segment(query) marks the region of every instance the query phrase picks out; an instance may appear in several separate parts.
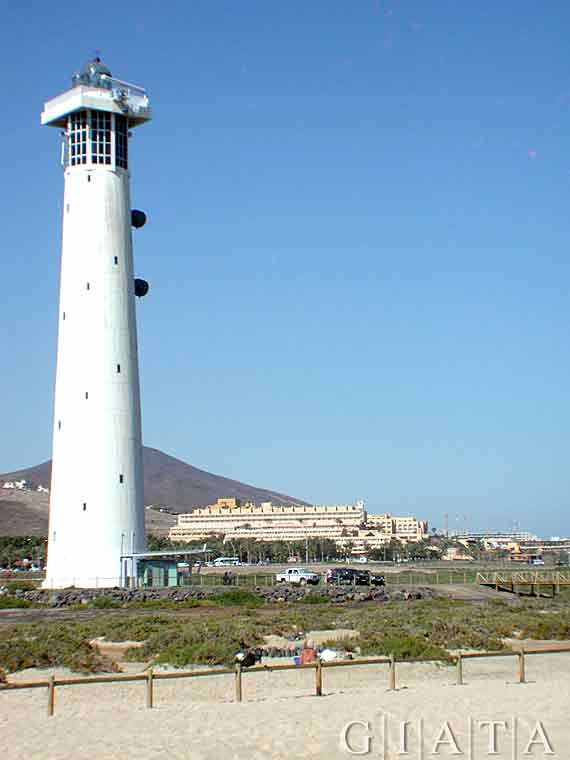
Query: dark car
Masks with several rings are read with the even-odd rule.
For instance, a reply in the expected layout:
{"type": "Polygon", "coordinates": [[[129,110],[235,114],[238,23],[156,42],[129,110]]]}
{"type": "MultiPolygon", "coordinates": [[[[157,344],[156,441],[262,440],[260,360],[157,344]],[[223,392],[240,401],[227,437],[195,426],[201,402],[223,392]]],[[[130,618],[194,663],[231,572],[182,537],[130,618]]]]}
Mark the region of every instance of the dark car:
{"type": "Polygon", "coordinates": [[[371,573],[367,570],[351,568],[334,568],[327,571],[326,582],[330,584],[341,585],[372,585],[381,586],[385,585],[385,580],[384,576],[371,573]]]}
{"type": "Polygon", "coordinates": [[[331,584],[340,585],[369,585],[369,575],[367,571],[363,571],[352,568],[333,568],[327,572],[326,581],[331,584]]]}
{"type": "Polygon", "coordinates": [[[385,579],[384,575],[374,573],[370,573],[370,583],[371,585],[380,586],[385,586],[385,579]]]}

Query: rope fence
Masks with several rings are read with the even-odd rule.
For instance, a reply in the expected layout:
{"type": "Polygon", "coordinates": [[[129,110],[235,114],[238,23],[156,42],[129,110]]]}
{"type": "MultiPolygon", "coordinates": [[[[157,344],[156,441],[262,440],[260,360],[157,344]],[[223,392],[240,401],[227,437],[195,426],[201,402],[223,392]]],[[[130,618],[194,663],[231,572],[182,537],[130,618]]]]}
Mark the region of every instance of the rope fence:
{"type": "MultiPolygon", "coordinates": [[[[222,675],[234,675],[235,702],[242,702],[244,691],[244,675],[262,672],[275,672],[291,670],[315,670],[314,695],[318,697],[323,695],[323,671],[331,668],[376,665],[388,665],[388,691],[397,691],[396,673],[398,660],[392,654],[388,657],[373,657],[348,660],[317,661],[309,663],[299,664],[286,663],[282,664],[260,665],[245,668],[238,662],[234,668],[222,668],[192,671],[156,672],[151,668],[143,673],[133,674],[90,676],[74,678],[57,678],[52,675],[46,680],[36,681],[5,683],[0,686],[0,692],[4,692],[24,689],[47,688],[47,716],[53,716],[55,711],[55,699],[56,687],[92,684],[132,682],[137,681],[145,682],[145,704],[148,709],[153,709],[155,702],[155,682],[162,680],[183,679],[222,675]]],[[[525,660],[526,656],[570,653],[570,647],[527,649],[521,647],[518,651],[504,650],[493,652],[465,652],[454,656],[456,672],[455,686],[465,685],[464,676],[464,665],[467,660],[513,657],[516,661],[516,683],[527,684],[525,660]]],[[[433,663],[442,661],[428,658],[412,658],[399,661],[403,663],[433,663]]]]}

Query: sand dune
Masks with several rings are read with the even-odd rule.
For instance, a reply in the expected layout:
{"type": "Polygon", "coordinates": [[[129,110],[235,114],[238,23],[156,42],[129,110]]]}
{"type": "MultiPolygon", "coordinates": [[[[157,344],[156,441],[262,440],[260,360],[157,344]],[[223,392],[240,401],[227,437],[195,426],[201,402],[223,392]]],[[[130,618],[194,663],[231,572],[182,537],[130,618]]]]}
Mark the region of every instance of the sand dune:
{"type": "MultiPolygon", "coordinates": [[[[259,759],[352,758],[340,735],[349,721],[360,721],[369,726],[354,724],[347,735],[355,750],[366,749],[366,734],[371,735],[369,757],[420,758],[418,731],[423,730],[423,758],[451,756],[452,740],[443,723],[447,721],[459,751],[472,760],[489,756],[489,726],[479,726],[480,721],[505,721],[506,726],[497,726],[497,758],[544,757],[544,740],[535,726],[539,720],[556,758],[567,758],[570,744],[570,654],[527,656],[527,684],[516,684],[515,658],[469,661],[464,668],[465,686],[454,686],[455,669],[431,664],[397,664],[397,692],[387,692],[387,670],[385,665],[327,669],[323,673],[323,697],[314,697],[314,672],[309,670],[244,674],[242,704],[234,703],[233,676],[210,676],[198,679],[156,682],[155,709],[146,710],[144,683],[112,684],[64,687],[56,689],[56,713],[49,719],[46,714],[46,690],[0,692],[0,730],[3,759],[10,760],[29,758],[109,760],[129,758],[183,760],[259,759]],[[411,721],[407,728],[408,756],[397,755],[403,721],[411,721]],[[535,732],[531,755],[522,754],[535,732]],[[517,735],[513,740],[513,721],[517,735]]],[[[38,676],[38,670],[13,675],[14,680],[28,680],[38,676]]]]}

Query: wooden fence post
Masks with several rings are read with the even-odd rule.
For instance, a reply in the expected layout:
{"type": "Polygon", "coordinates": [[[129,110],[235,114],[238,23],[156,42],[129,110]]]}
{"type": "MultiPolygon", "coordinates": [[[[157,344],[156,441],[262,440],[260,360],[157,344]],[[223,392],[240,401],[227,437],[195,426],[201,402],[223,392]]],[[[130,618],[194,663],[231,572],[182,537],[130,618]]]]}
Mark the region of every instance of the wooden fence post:
{"type": "Polygon", "coordinates": [[[237,703],[242,701],[242,665],[238,662],[235,666],[235,694],[237,703]]]}
{"type": "Polygon", "coordinates": [[[150,668],[147,674],[146,687],[146,706],[149,710],[153,708],[153,685],[154,677],[153,670],[154,669],[150,668]]]}
{"type": "Polygon", "coordinates": [[[524,648],[522,645],[517,657],[518,661],[518,673],[519,683],[526,683],[525,674],[525,661],[524,648]]]}
{"type": "Polygon", "coordinates": [[[322,696],[322,663],[321,659],[318,659],[316,664],[315,673],[315,688],[316,696],[322,696]]]}
{"type": "Polygon", "coordinates": [[[389,674],[389,685],[388,690],[396,690],[396,666],[395,659],[393,654],[390,655],[389,674]]]}
{"type": "Polygon", "coordinates": [[[55,679],[53,675],[50,675],[48,681],[48,700],[47,713],[49,717],[53,716],[54,712],[55,698],[55,679]]]}
{"type": "Polygon", "coordinates": [[[463,676],[463,660],[462,655],[460,652],[457,657],[457,670],[456,685],[464,685],[463,676]]]}

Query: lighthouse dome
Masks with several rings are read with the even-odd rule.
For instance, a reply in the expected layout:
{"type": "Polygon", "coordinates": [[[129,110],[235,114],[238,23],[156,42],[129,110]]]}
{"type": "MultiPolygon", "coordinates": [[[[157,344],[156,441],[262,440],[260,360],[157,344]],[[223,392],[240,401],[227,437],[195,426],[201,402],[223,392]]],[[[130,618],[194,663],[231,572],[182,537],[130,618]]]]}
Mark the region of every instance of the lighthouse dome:
{"type": "Polygon", "coordinates": [[[79,72],[74,74],[72,80],[74,86],[85,85],[110,89],[112,75],[110,69],[104,64],[98,55],[85,64],[84,68],[79,72]]]}

